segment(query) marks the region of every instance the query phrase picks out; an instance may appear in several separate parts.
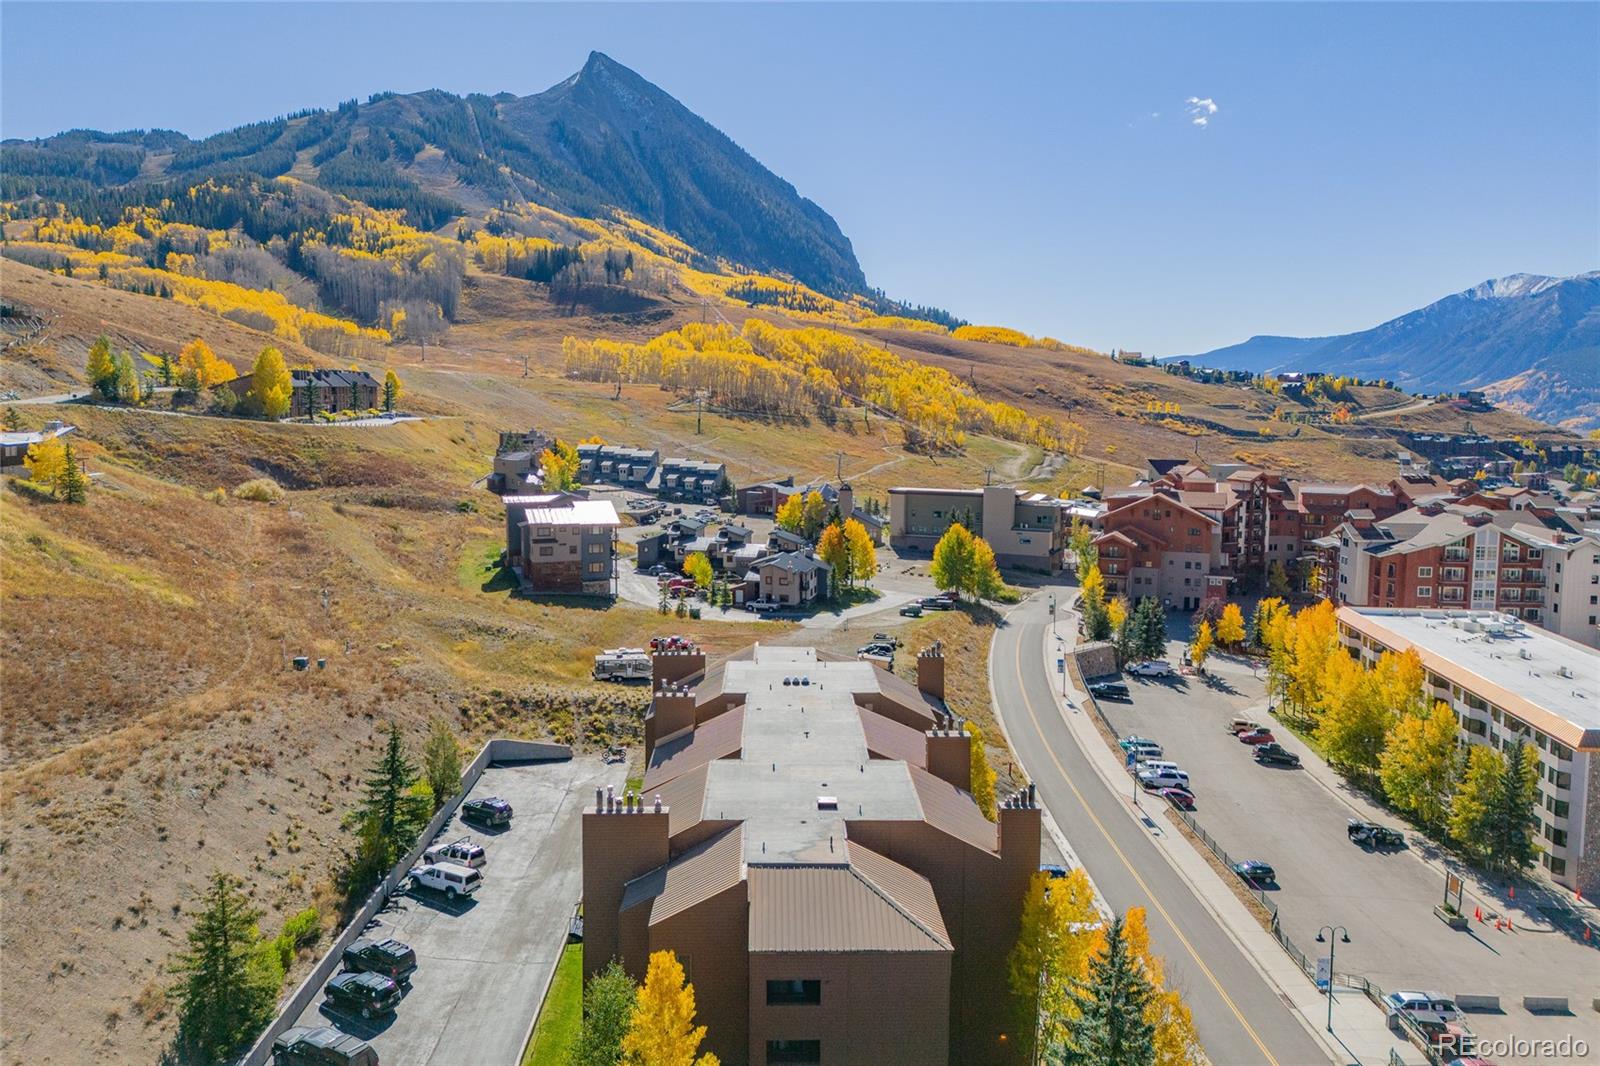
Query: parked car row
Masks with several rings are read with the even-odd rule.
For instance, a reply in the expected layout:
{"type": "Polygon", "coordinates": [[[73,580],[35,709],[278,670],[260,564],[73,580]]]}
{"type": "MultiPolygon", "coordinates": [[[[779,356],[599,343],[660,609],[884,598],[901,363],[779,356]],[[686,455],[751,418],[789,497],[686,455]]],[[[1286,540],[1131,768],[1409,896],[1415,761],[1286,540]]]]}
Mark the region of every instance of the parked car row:
{"type": "Polygon", "coordinates": [[[1131,734],[1119,740],[1119,746],[1131,759],[1131,769],[1142,788],[1161,797],[1178,809],[1188,811],[1194,809],[1195,799],[1187,772],[1173,762],[1163,759],[1163,749],[1154,739],[1131,734]]]}

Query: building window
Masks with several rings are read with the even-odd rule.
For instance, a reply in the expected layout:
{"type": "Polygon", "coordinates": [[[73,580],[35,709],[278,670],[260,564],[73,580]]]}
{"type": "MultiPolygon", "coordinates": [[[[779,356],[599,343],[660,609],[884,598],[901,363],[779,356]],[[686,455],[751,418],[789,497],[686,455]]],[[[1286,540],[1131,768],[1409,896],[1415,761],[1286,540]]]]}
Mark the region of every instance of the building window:
{"type": "Polygon", "coordinates": [[[819,1005],[821,1000],[821,980],[767,980],[766,985],[766,1001],[768,1005],[819,1005]]]}
{"type": "Polygon", "coordinates": [[[1420,586],[1417,590],[1417,596],[1420,598],[1432,598],[1433,586],[1420,586]]]}
{"type": "Polygon", "coordinates": [[[821,1040],[768,1040],[767,1045],[767,1064],[821,1064],[821,1040]]]}
{"type": "Polygon", "coordinates": [[[1562,858],[1547,856],[1549,867],[1552,875],[1559,876],[1564,875],[1566,870],[1566,860],[1562,858]]]}
{"type": "Polygon", "coordinates": [[[1419,567],[1417,571],[1417,576],[1420,578],[1431,578],[1433,575],[1433,567],[1419,567]]]}
{"type": "Polygon", "coordinates": [[[545,557],[553,555],[553,546],[547,545],[539,546],[538,554],[543,557],[545,557]]]}

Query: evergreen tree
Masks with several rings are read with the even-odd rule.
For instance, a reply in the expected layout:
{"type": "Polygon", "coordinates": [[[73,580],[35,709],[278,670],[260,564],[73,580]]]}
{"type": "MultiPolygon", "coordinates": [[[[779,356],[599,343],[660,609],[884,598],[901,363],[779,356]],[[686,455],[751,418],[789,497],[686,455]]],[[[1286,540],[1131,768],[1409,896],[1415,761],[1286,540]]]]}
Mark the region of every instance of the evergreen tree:
{"type": "Polygon", "coordinates": [[[602,971],[589,979],[583,994],[583,1015],[580,1033],[567,1066],[619,1066],[622,1060],[622,1043],[629,1029],[638,987],[617,962],[613,959],[602,971]]]}
{"type": "Polygon", "coordinates": [[[1146,1015],[1156,992],[1140,962],[1129,948],[1124,917],[1114,916],[1107,929],[1105,945],[1090,960],[1086,980],[1072,993],[1078,1016],[1068,1021],[1060,1061],[1071,1066],[1155,1066],[1155,1027],[1146,1015]]]}
{"type": "Polygon", "coordinates": [[[1533,865],[1539,850],[1536,840],[1538,821],[1536,804],[1541,762],[1526,742],[1520,741],[1505,750],[1501,780],[1489,810],[1486,826],[1490,864],[1498,870],[1516,871],[1533,865]]]}
{"type": "Polygon", "coordinates": [[[3,421],[4,429],[13,432],[20,430],[20,418],[14,407],[8,406],[5,410],[3,421]]]}
{"type": "Polygon", "coordinates": [[[76,458],[72,446],[68,445],[65,448],[64,465],[57,483],[57,489],[63,500],[69,503],[81,504],[86,502],[88,480],[76,458]]]}
{"type": "Polygon", "coordinates": [[[407,756],[403,740],[397,726],[391,723],[388,729],[388,738],[383,755],[368,775],[365,786],[366,799],[361,810],[362,815],[375,821],[385,860],[383,867],[392,866],[413,844],[417,834],[426,823],[430,813],[410,790],[417,780],[416,769],[407,756]]]}
{"type": "Polygon", "coordinates": [[[173,384],[174,378],[174,368],[170,353],[163,351],[160,357],[160,374],[163,385],[169,387],[173,384]]]}
{"type": "Polygon", "coordinates": [[[177,956],[173,968],[180,979],[174,991],[179,1004],[179,1042],[193,1061],[210,1062],[229,1058],[271,1018],[281,975],[260,966],[258,921],[262,912],[250,905],[237,880],[217,870],[213,875],[187,937],[188,949],[177,956]]]}
{"type": "Polygon", "coordinates": [[[1133,650],[1139,659],[1163,659],[1166,652],[1166,629],[1164,612],[1154,598],[1146,596],[1140,599],[1132,616],[1133,632],[1133,650]]]}
{"type": "Polygon", "coordinates": [[[306,402],[306,415],[308,421],[314,421],[321,409],[318,383],[315,377],[308,375],[305,382],[306,402]]]}

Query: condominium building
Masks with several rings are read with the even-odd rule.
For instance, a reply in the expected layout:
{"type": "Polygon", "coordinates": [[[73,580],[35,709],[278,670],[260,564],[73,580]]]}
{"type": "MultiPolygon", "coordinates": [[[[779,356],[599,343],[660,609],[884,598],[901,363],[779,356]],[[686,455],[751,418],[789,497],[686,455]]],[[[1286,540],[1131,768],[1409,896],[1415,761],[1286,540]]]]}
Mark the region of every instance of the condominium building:
{"type": "Polygon", "coordinates": [[[918,656],[916,685],[870,664],[803,648],[756,645],[712,666],[697,649],[653,655],[654,697],[645,722],[646,772],[639,796],[598,793],[583,815],[583,970],[592,976],[614,958],[635,978],[643,978],[651,951],[673,950],[695,988],[698,1022],[709,1027],[704,1047],[729,1064],[1019,1064],[1027,1060],[1032,1034],[1017,1031],[1018,1012],[1007,981],[1007,957],[1019,934],[1021,903],[1039,862],[1041,813],[1028,791],[1006,798],[994,823],[984,818],[970,794],[970,737],[945,710],[943,652],[935,645],[918,656]]]}
{"type": "Polygon", "coordinates": [[[609,595],[614,593],[616,531],[621,522],[611,501],[591,500],[565,493],[501,497],[506,509],[506,537],[505,564],[517,575],[522,590],[532,594],[576,594],[609,595]]]}
{"type": "Polygon", "coordinates": [[[645,487],[655,474],[661,461],[660,452],[653,449],[626,447],[602,444],[579,444],[576,449],[579,459],[578,479],[585,483],[608,483],[636,489],[645,487]]]}
{"type": "Polygon", "coordinates": [[[1357,606],[1492,610],[1547,628],[1577,642],[1600,647],[1600,532],[1578,530],[1567,515],[1535,505],[1499,509],[1465,501],[1451,504],[1427,504],[1378,521],[1370,512],[1351,512],[1330,536],[1315,543],[1323,552],[1322,565],[1328,576],[1328,595],[1337,602],[1357,606]]]}
{"type": "Polygon", "coordinates": [[[1527,624],[1519,618],[1493,611],[1452,611],[1342,606],[1336,615],[1344,646],[1370,664],[1385,650],[1416,649],[1427,671],[1426,684],[1429,695],[1448,704],[1457,715],[1462,744],[1487,744],[1501,751],[1520,740],[1529,744],[1541,764],[1538,794],[1540,864],[1554,882],[1592,896],[1600,892],[1600,652],[1527,624]]]}
{"type": "Polygon", "coordinates": [[[1000,566],[1054,573],[1062,569],[1071,518],[1066,501],[1044,494],[999,485],[972,489],[953,488],[897,487],[889,489],[889,543],[897,551],[930,552],[951,525],[959,523],[989,543],[1000,566]]]}

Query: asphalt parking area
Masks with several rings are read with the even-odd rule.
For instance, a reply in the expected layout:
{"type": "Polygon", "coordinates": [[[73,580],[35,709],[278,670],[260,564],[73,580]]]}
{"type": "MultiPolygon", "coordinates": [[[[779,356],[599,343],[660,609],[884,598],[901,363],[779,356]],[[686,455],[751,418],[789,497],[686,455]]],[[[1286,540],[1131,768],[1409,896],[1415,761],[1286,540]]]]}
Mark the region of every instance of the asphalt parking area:
{"type": "MultiPolygon", "coordinates": [[[[1347,927],[1351,942],[1336,944],[1337,971],[1362,975],[1387,990],[1418,989],[1501,995],[1504,1015],[1470,1015],[1469,1026],[1482,1037],[1584,1035],[1593,1053],[1600,1054],[1600,1028],[1590,1007],[1600,955],[1555,932],[1496,933],[1492,922],[1461,933],[1450,929],[1431,913],[1445,891],[1442,874],[1416,854],[1433,845],[1396,818],[1380,820],[1404,832],[1407,848],[1379,851],[1358,847],[1347,838],[1347,822],[1357,813],[1304,770],[1257,765],[1250,748],[1225,731],[1231,717],[1251,717],[1271,729],[1279,743],[1306,762],[1316,758],[1300,740],[1266,716],[1246,712],[1265,703],[1264,685],[1249,670],[1232,664],[1213,664],[1212,677],[1124,678],[1132,693],[1130,702],[1102,701],[1100,707],[1119,735],[1148,736],[1163,745],[1164,756],[1188,771],[1196,797],[1195,818],[1235,861],[1258,859],[1275,867],[1278,884],[1262,886],[1278,910],[1282,930],[1311,957],[1327,951],[1315,938],[1325,924],[1347,927]],[[1534,1016],[1521,1009],[1522,995],[1570,995],[1576,1015],[1571,1017],[1534,1016]]],[[[1166,802],[1147,793],[1143,802],[1154,812],[1166,802]]]]}
{"type": "Polygon", "coordinates": [[[488,830],[453,819],[441,836],[447,841],[466,836],[483,845],[488,853],[483,886],[473,897],[451,903],[425,890],[393,899],[367,935],[396,938],[414,947],[419,967],[394,1016],[369,1020],[325,1006],[321,997],[306,1009],[296,1025],[331,1025],[371,1042],[385,1066],[458,1066],[465,1063],[515,1063],[564,942],[569,920],[581,895],[581,810],[598,785],[624,786],[625,768],[587,755],[568,761],[489,767],[469,797],[502,796],[516,812],[509,829],[488,830]]]}

